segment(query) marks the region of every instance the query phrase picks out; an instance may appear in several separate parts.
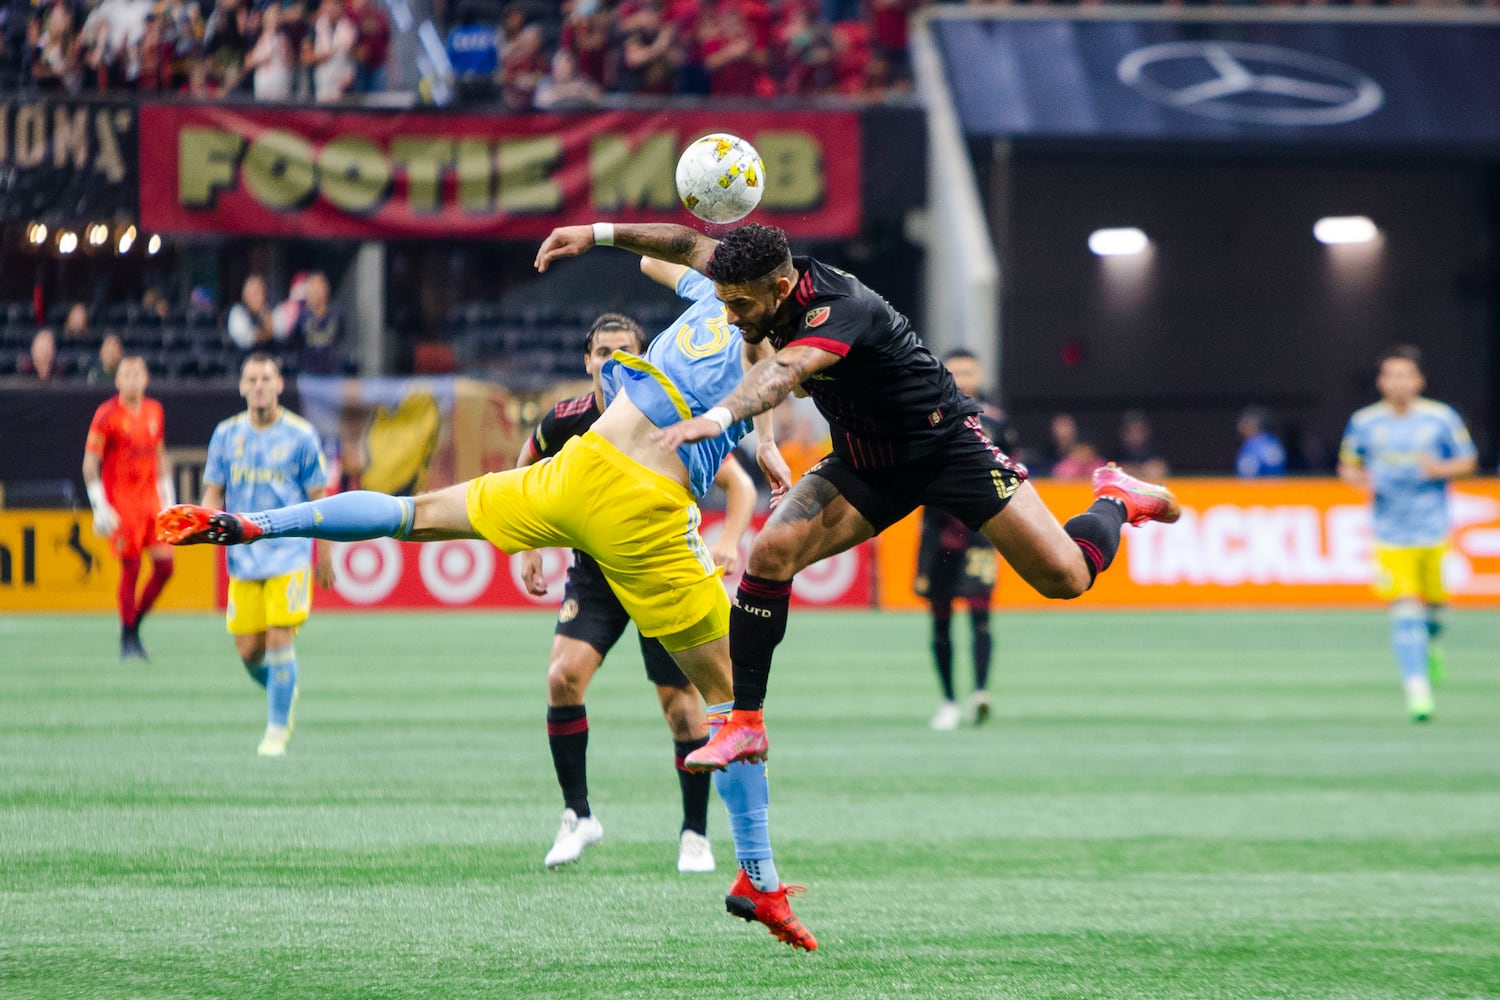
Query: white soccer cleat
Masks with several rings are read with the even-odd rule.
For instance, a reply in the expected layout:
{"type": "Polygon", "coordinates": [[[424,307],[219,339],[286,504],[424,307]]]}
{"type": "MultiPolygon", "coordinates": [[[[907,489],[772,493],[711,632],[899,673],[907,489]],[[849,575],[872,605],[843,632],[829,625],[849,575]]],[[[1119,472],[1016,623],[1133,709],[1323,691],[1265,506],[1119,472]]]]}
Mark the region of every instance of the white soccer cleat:
{"type": "Polygon", "coordinates": [[[262,757],[281,757],[285,756],[290,735],[289,729],[285,726],[268,725],[257,750],[258,755],[262,757]]]}
{"type": "Polygon", "coordinates": [[[680,873],[710,873],[715,871],[716,866],[710,841],[706,836],[691,830],[684,830],[681,834],[677,868],[680,873]]]}
{"type": "Polygon", "coordinates": [[[933,730],[942,731],[952,731],[958,728],[962,720],[962,712],[958,704],[953,701],[943,701],[930,720],[930,726],[933,730]]]}
{"type": "Polygon", "coordinates": [[[992,707],[992,700],[988,691],[976,690],[967,699],[965,709],[965,721],[974,725],[982,725],[989,717],[992,707]]]}
{"type": "Polygon", "coordinates": [[[561,823],[554,843],[544,859],[545,867],[554,868],[578,861],[587,846],[599,842],[603,836],[602,826],[597,818],[591,815],[581,818],[570,808],[563,811],[561,823]]]}

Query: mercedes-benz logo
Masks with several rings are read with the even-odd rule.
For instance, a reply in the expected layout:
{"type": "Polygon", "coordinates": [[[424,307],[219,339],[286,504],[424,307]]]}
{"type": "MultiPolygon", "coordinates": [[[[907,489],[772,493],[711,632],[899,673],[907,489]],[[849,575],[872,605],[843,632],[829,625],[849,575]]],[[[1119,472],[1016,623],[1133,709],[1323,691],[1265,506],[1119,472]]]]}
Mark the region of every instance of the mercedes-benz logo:
{"type": "Polygon", "coordinates": [[[1247,43],[1206,41],[1165,43],[1138,49],[1123,57],[1117,68],[1118,79],[1152,101],[1177,110],[1214,119],[1268,125],[1311,126],[1346,123],[1371,115],[1384,104],[1382,87],[1362,71],[1334,60],[1279,46],[1247,43]]]}

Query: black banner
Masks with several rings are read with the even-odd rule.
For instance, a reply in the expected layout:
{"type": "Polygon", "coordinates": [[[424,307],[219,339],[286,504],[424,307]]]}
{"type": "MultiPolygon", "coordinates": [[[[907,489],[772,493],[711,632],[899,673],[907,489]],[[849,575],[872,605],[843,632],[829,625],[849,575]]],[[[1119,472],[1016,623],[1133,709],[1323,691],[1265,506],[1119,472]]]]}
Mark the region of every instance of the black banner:
{"type": "Polygon", "coordinates": [[[0,223],[43,222],[50,225],[133,219],[137,216],[138,165],[138,117],[135,107],[127,103],[15,98],[0,100],[0,223]]]}
{"type": "Polygon", "coordinates": [[[1187,13],[1169,20],[984,18],[965,14],[933,22],[964,129],[968,134],[1042,139],[1243,143],[1307,148],[1332,144],[1416,151],[1447,149],[1493,153],[1500,144],[1500,23],[1358,23],[1348,19],[1275,21],[1255,13],[1215,15],[1187,13]]]}

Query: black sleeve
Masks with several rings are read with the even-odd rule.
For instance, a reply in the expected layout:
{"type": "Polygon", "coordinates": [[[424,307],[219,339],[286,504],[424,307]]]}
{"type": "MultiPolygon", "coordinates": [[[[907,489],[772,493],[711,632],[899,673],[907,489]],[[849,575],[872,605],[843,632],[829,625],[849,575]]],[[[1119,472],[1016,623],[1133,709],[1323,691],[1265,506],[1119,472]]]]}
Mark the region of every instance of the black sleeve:
{"type": "Polygon", "coordinates": [[[540,458],[550,457],[556,453],[569,435],[558,427],[556,407],[552,407],[542,418],[530,436],[531,446],[540,458]]]}

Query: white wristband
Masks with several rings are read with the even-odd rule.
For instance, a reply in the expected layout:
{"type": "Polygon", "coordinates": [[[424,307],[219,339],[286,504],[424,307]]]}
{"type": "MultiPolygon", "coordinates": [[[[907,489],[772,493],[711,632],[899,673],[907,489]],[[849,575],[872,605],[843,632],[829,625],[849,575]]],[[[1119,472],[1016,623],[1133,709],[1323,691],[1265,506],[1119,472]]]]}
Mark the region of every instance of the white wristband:
{"type": "Polygon", "coordinates": [[[614,246],[614,224],[607,222],[596,222],[592,226],[594,241],[597,246],[614,246]]]}
{"type": "Polygon", "coordinates": [[[715,406],[706,411],[703,416],[718,423],[721,429],[721,433],[727,431],[731,425],[735,422],[729,409],[722,406],[715,406]]]}
{"type": "Polygon", "coordinates": [[[92,509],[96,510],[109,506],[101,479],[86,484],[86,490],[92,509]]]}
{"type": "Polygon", "coordinates": [[[163,507],[169,507],[176,504],[176,495],[172,476],[166,472],[158,477],[157,485],[159,500],[163,507]]]}

